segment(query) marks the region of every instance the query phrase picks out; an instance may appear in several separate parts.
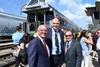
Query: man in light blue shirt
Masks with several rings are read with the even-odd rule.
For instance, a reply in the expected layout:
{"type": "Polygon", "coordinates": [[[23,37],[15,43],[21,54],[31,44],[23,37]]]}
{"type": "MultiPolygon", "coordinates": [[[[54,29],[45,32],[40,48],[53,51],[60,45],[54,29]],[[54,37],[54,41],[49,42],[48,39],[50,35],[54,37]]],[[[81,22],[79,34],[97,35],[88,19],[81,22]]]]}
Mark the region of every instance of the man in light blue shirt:
{"type": "MultiPolygon", "coordinates": [[[[24,33],[23,31],[22,33],[22,30],[20,26],[18,26],[16,27],[16,31],[12,36],[12,38],[14,46],[14,50],[17,52],[19,44],[20,39],[23,37],[24,33]]],[[[19,61],[18,56],[15,56],[16,60],[16,64],[15,67],[18,67],[19,65],[19,61]]]]}
{"type": "Polygon", "coordinates": [[[16,32],[12,35],[13,44],[17,46],[18,46],[20,39],[23,37],[24,33],[24,31],[23,33],[21,27],[17,26],[16,28],[16,32]]]}

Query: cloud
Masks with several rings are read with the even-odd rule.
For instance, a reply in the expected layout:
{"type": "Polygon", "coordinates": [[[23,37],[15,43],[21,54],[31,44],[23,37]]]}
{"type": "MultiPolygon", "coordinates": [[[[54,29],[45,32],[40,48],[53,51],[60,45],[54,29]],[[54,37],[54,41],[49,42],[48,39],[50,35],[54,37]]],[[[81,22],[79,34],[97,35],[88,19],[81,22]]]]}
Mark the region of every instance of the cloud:
{"type": "Polygon", "coordinates": [[[69,11],[66,11],[62,13],[65,15],[74,22],[79,26],[83,28],[87,29],[87,25],[91,23],[92,22],[91,17],[89,17],[83,14],[84,15],[80,14],[74,14],[69,11]]]}
{"type": "Polygon", "coordinates": [[[86,7],[90,7],[95,6],[95,5],[88,3],[84,3],[83,5],[82,0],[58,0],[58,3],[57,1],[56,3],[57,0],[53,0],[53,3],[52,0],[48,0],[48,2],[54,6],[55,8],[59,9],[59,7],[53,4],[55,3],[60,5],[61,6],[65,6],[61,8],[60,9],[60,13],[61,11],[64,15],[77,24],[81,27],[85,28],[88,26],[86,25],[92,23],[91,17],[88,17],[85,12],[86,8],[86,7]]]}
{"type": "Polygon", "coordinates": [[[46,0],[47,3],[52,4],[56,2],[56,0],[46,0]]]}
{"type": "Polygon", "coordinates": [[[96,0],[96,1],[100,1],[100,0],[96,0]]]}
{"type": "MultiPolygon", "coordinates": [[[[65,14],[66,14],[66,16],[70,18],[70,19],[81,27],[86,29],[88,24],[92,23],[92,22],[91,18],[87,16],[85,12],[86,8],[86,7],[90,7],[93,6],[93,5],[86,3],[87,4],[83,4],[80,2],[77,3],[76,1],[72,6],[71,4],[67,11],[66,10],[62,13],[65,14]]],[[[65,5],[66,7],[68,6],[66,5],[65,5]]]]}
{"type": "Polygon", "coordinates": [[[1,7],[0,10],[1,12],[5,12],[4,11],[1,7]]]}

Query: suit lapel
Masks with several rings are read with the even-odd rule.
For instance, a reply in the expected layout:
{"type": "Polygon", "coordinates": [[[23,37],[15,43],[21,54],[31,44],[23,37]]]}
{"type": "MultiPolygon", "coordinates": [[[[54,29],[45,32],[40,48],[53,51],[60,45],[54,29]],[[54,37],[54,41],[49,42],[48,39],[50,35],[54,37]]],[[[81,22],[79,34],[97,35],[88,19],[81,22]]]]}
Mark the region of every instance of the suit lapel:
{"type": "Polygon", "coordinates": [[[42,43],[43,48],[47,56],[49,57],[50,53],[49,55],[49,49],[47,41],[46,43],[47,38],[44,43],[42,43]]]}
{"type": "Polygon", "coordinates": [[[46,53],[46,55],[48,55],[47,52],[46,47],[45,47],[40,39],[40,38],[37,37],[40,42],[38,43],[40,43],[40,47],[42,51],[46,53]]]}
{"type": "Polygon", "coordinates": [[[50,39],[52,39],[52,33],[53,33],[51,28],[49,34],[50,32],[50,39]]]}
{"type": "Polygon", "coordinates": [[[48,28],[48,32],[47,37],[48,38],[52,39],[52,28],[48,28]]]}
{"type": "Polygon", "coordinates": [[[60,30],[59,31],[61,41],[62,39],[62,34],[60,30]]]}
{"type": "MultiPolygon", "coordinates": [[[[60,30],[59,28],[58,32],[59,31],[60,38],[61,40],[63,39],[62,36],[63,35],[60,30]]],[[[60,42],[61,48],[62,46],[62,41],[60,42]]]]}
{"type": "Polygon", "coordinates": [[[73,39],[72,42],[71,42],[69,50],[71,50],[72,49],[74,44],[73,39]]]}
{"type": "Polygon", "coordinates": [[[68,55],[69,57],[72,52],[73,52],[74,44],[75,43],[73,39],[70,45],[70,48],[68,50],[68,55]]]}

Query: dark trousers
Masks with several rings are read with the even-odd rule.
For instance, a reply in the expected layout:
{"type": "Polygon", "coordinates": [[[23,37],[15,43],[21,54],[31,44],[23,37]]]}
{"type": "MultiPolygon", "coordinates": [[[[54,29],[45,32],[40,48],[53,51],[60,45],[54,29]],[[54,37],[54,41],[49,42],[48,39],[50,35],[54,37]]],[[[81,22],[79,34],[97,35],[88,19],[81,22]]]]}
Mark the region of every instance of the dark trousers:
{"type": "Polygon", "coordinates": [[[51,55],[50,61],[50,65],[52,66],[49,67],[61,67],[62,63],[62,56],[60,55],[51,55]]]}
{"type": "Polygon", "coordinates": [[[20,63],[20,61],[19,57],[14,57],[16,58],[16,62],[15,67],[19,67],[20,63]]]}
{"type": "Polygon", "coordinates": [[[98,61],[100,65],[100,50],[97,51],[98,55],[98,61]]]}

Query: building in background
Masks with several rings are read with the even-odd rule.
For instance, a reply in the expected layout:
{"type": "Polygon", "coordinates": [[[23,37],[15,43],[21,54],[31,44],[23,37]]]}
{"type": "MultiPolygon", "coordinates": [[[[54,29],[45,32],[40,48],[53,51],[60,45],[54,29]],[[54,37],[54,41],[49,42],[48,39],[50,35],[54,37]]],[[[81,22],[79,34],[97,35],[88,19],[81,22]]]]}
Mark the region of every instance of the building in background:
{"type": "Polygon", "coordinates": [[[49,26],[50,28],[51,19],[52,19],[57,16],[58,17],[60,18],[61,24],[61,28],[62,28],[66,29],[64,28],[69,29],[67,28],[71,29],[75,30],[73,31],[79,30],[78,26],[69,19],[62,14],[52,6],[49,4],[44,1],[46,0],[29,0],[29,2],[25,4],[22,8],[22,12],[26,13],[27,15],[27,20],[26,27],[28,32],[33,33],[31,32],[36,31],[37,27],[41,24],[45,24],[49,26]]]}
{"type": "Polygon", "coordinates": [[[87,16],[91,16],[92,18],[93,24],[93,28],[94,30],[98,28],[100,28],[100,0],[98,0],[95,2],[95,6],[93,7],[86,7],[86,12],[87,16]]]}
{"type": "Polygon", "coordinates": [[[24,17],[17,16],[3,12],[0,12],[0,36],[9,36],[10,35],[11,37],[12,33],[14,33],[16,30],[16,26],[19,26],[24,27],[23,24],[26,20],[26,18],[24,17]]]}

